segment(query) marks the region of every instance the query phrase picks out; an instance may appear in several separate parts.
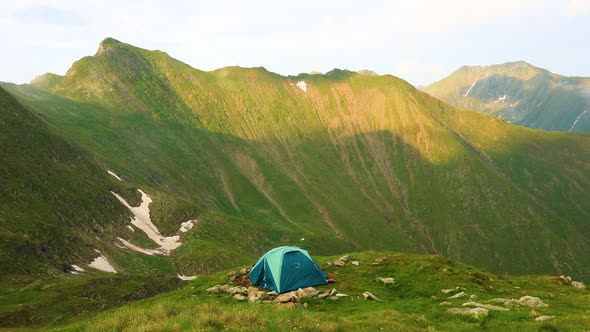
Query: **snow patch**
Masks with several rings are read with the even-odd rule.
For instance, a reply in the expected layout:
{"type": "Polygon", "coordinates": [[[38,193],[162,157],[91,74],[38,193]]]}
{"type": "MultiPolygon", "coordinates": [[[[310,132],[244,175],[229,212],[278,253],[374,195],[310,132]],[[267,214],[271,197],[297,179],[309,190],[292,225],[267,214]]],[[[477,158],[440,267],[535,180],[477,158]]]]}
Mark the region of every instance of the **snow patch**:
{"type": "Polygon", "coordinates": [[[307,92],[307,85],[305,81],[298,81],[296,84],[296,86],[302,90],[302,91],[307,92]]]}
{"type": "Polygon", "coordinates": [[[493,102],[495,103],[504,102],[507,96],[506,93],[504,96],[500,97],[495,101],[493,102]]]}
{"type": "Polygon", "coordinates": [[[96,258],[89,264],[87,265],[95,269],[105,272],[113,273],[117,273],[117,272],[114,267],[110,264],[107,258],[99,251],[95,249],[95,250],[101,255],[96,258]]]}
{"type": "Polygon", "coordinates": [[[197,276],[186,276],[178,274],[177,273],[178,278],[182,280],[187,281],[193,280],[197,278],[197,276]]]}
{"type": "Polygon", "coordinates": [[[127,225],[127,228],[131,230],[133,232],[135,232],[135,230],[131,225],[127,225]]]}
{"type": "Polygon", "coordinates": [[[122,181],[123,181],[119,176],[110,170],[107,170],[108,174],[109,174],[116,178],[117,180],[122,181]]]}
{"type": "Polygon", "coordinates": [[[587,113],[589,109],[585,109],[576,119],[573,123],[568,132],[571,132],[577,124],[580,119],[587,113]]]}
{"type": "Polygon", "coordinates": [[[72,264],[71,267],[77,272],[85,272],[85,270],[79,266],[74,264],[72,264]]]}
{"type": "Polygon", "coordinates": [[[181,246],[180,237],[177,235],[169,237],[164,237],[159,231],[156,226],[152,223],[150,215],[149,205],[153,200],[145,193],[141,190],[137,190],[142,194],[141,200],[142,199],[140,206],[136,207],[131,206],[119,195],[117,193],[111,192],[115,197],[133,213],[135,217],[130,221],[133,225],[141,230],[153,241],[160,246],[161,251],[163,255],[168,255],[173,250],[181,246]]]}
{"type": "Polygon", "coordinates": [[[180,228],[179,231],[184,233],[189,232],[187,231],[191,229],[194,227],[194,223],[198,222],[196,221],[198,220],[189,220],[183,223],[182,223],[180,228]]]}
{"type": "Polygon", "coordinates": [[[145,249],[135,245],[119,237],[118,236],[118,240],[122,242],[127,248],[137,252],[152,256],[156,254],[161,254],[165,255],[167,253],[161,249],[145,249]]]}
{"type": "Polygon", "coordinates": [[[476,83],[478,81],[474,81],[471,86],[464,95],[464,98],[467,97],[470,92],[476,83]]]}

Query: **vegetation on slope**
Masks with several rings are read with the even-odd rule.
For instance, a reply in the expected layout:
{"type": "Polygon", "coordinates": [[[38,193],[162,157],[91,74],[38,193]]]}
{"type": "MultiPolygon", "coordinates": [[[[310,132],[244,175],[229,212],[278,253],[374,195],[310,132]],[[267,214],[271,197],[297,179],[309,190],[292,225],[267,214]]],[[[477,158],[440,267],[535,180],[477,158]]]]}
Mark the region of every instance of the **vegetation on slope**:
{"type": "Polygon", "coordinates": [[[227,272],[200,277],[185,288],[102,313],[91,319],[71,323],[66,326],[54,326],[57,331],[146,331],[179,330],[283,331],[290,330],[317,331],[377,330],[398,331],[436,331],[489,330],[528,331],[583,330],[588,328],[590,293],[587,289],[577,289],[571,286],[558,284],[556,277],[542,276],[519,276],[497,275],[438,256],[426,256],[379,252],[352,253],[349,263],[342,267],[326,264],[339,257],[317,257],[316,260],[329,276],[336,278],[336,283],[317,287],[321,291],[333,288],[349,296],[333,301],[328,299],[304,298],[305,307],[289,308],[285,305],[239,302],[226,293],[210,293],[205,290],[216,284],[228,284],[227,272]],[[532,308],[522,305],[494,304],[510,309],[506,311],[490,311],[486,317],[453,315],[446,312],[449,307],[461,307],[463,303],[473,301],[483,304],[491,304],[490,300],[494,298],[518,299],[526,295],[538,297],[547,307],[532,308]],[[446,299],[455,293],[445,294],[441,290],[462,287],[467,295],[457,299],[446,299]],[[395,277],[395,284],[386,284],[376,281],[377,277],[395,277]],[[367,290],[381,301],[366,301],[361,294],[367,290]],[[540,315],[555,316],[548,321],[534,321],[540,315]],[[351,260],[359,260],[360,266],[350,265],[351,260]],[[371,264],[377,259],[382,260],[379,265],[371,264]],[[451,304],[441,305],[445,300],[451,304]]]}
{"type": "Polygon", "coordinates": [[[590,78],[574,77],[567,77],[551,73],[546,70],[535,67],[524,61],[498,65],[486,66],[463,66],[449,76],[426,87],[424,91],[454,106],[493,115],[522,126],[549,130],[586,132],[590,131],[590,78]]]}
{"type": "MultiPolygon", "coordinates": [[[[254,237],[276,244],[302,240],[323,255],[356,249],[381,249],[442,254],[496,271],[566,273],[585,278],[590,268],[589,241],[590,193],[585,190],[590,184],[590,139],[589,135],[549,133],[514,127],[498,119],[454,109],[392,76],[368,76],[338,69],[323,75],[278,76],[261,68],[248,69],[229,67],[210,72],[198,71],[158,51],[146,51],[108,38],[102,43],[96,55],[78,60],[64,77],[45,77],[35,84],[8,88],[47,121],[51,128],[95,154],[104,163],[154,197],[154,219],[159,228],[173,231],[181,221],[169,216],[205,215],[198,227],[209,227],[214,244],[224,237],[241,238],[250,236],[247,227],[257,225],[254,237]],[[213,231],[220,217],[225,224],[213,231]]],[[[199,260],[207,256],[202,238],[187,233],[185,242],[178,252],[178,258],[189,271],[199,272],[199,260]]],[[[217,245],[218,252],[239,253],[243,259],[262,252],[252,239],[249,245],[238,250],[225,241],[217,245]]]]}

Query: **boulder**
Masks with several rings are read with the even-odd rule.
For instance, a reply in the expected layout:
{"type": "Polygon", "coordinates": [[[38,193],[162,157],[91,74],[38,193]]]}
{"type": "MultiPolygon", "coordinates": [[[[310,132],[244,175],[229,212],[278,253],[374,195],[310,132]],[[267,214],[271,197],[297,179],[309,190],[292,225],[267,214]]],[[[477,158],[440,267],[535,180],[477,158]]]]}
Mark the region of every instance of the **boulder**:
{"type": "Polygon", "coordinates": [[[557,283],[563,285],[567,285],[571,284],[572,280],[571,277],[567,276],[561,275],[556,279],[557,283]]]}
{"type": "Polygon", "coordinates": [[[540,316],[536,318],[535,317],[535,321],[543,321],[554,318],[556,316],[541,315],[543,316],[540,316]]]}
{"type": "Polygon", "coordinates": [[[341,261],[347,262],[350,258],[350,256],[346,255],[347,256],[343,256],[340,258],[338,259],[341,261]]]}
{"type": "Polygon", "coordinates": [[[382,301],[371,293],[367,291],[363,292],[363,294],[364,300],[375,300],[380,302],[382,301]]]}
{"type": "Polygon", "coordinates": [[[520,298],[518,301],[519,304],[527,306],[532,308],[541,307],[547,307],[548,305],[542,302],[538,297],[534,297],[530,296],[527,295],[520,298]]]}
{"type": "Polygon", "coordinates": [[[352,261],[351,264],[355,266],[359,266],[360,265],[359,261],[352,261]]]}
{"type": "Polygon", "coordinates": [[[583,282],[573,281],[571,282],[571,286],[572,286],[577,289],[585,289],[586,287],[584,283],[583,282]]]}
{"type": "Polygon", "coordinates": [[[235,297],[233,298],[239,301],[244,301],[248,298],[247,297],[241,294],[236,294],[232,296],[235,297]]]}
{"type": "Polygon", "coordinates": [[[439,305],[444,306],[448,306],[452,305],[452,303],[448,301],[444,301],[440,303],[439,304],[439,305]]]}
{"type": "Polygon", "coordinates": [[[305,288],[300,288],[296,291],[297,293],[297,297],[300,299],[307,297],[313,297],[317,296],[320,292],[314,288],[312,287],[309,287],[305,288]]]}
{"type": "Polygon", "coordinates": [[[469,300],[471,301],[475,301],[479,298],[474,294],[471,294],[473,295],[470,295],[469,300]]]}
{"type": "Polygon", "coordinates": [[[249,302],[254,303],[260,302],[260,298],[256,296],[249,296],[248,299],[249,302]]]}
{"type": "Polygon", "coordinates": [[[296,300],[296,292],[293,291],[285,293],[281,294],[280,294],[275,298],[273,302],[277,303],[281,303],[292,302],[296,300]]]}
{"type": "Polygon", "coordinates": [[[251,286],[247,288],[247,293],[250,295],[255,294],[259,292],[259,289],[257,287],[251,286]]]}
{"type": "Polygon", "coordinates": [[[447,313],[455,314],[470,315],[476,318],[478,318],[481,316],[487,316],[489,312],[487,309],[483,308],[449,308],[448,310],[447,308],[447,313]]]}
{"type": "Polygon", "coordinates": [[[466,296],[466,293],[464,292],[460,292],[456,294],[449,297],[447,298],[450,299],[456,299],[466,296]]]}
{"type": "Polygon", "coordinates": [[[340,260],[336,260],[332,263],[336,266],[343,266],[347,263],[344,261],[340,260]]]}
{"type": "Polygon", "coordinates": [[[395,279],[391,277],[381,278],[383,277],[379,277],[378,276],[377,281],[381,282],[385,284],[393,284],[395,283],[395,279]]]}
{"type": "Polygon", "coordinates": [[[212,293],[219,293],[220,291],[220,286],[218,285],[216,285],[212,287],[206,289],[207,292],[212,293]]]}

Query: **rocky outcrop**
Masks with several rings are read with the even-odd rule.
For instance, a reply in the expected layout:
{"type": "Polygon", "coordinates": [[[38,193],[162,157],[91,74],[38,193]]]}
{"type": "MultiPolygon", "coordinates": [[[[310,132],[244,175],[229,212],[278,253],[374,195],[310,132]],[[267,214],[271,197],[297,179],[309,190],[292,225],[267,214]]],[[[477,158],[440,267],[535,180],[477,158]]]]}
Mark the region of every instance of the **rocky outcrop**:
{"type": "Polygon", "coordinates": [[[476,318],[483,317],[487,316],[489,312],[487,309],[483,308],[449,308],[448,310],[447,308],[447,313],[453,314],[470,315],[476,318]]]}

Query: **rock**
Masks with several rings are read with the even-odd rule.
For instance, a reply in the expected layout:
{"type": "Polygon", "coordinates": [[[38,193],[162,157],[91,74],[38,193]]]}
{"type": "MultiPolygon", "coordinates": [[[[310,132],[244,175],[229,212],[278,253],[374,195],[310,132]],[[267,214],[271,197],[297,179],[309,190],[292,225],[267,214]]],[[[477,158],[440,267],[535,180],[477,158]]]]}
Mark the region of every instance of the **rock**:
{"type": "Polygon", "coordinates": [[[221,286],[217,285],[206,289],[207,292],[212,293],[219,293],[220,291],[220,287],[221,286]]]}
{"type": "Polygon", "coordinates": [[[218,288],[222,291],[227,292],[225,293],[229,292],[230,286],[226,284],[223,285],[218,288]]]}
{"type": "Polygon", "coordinates": [[[496,298],[492,299],[487,301],[490,302],[497,303],[501,303],[505,305],[512,305],[519,304],[518,301],[519,300],[514,299],[496,298]]]}
{"type": "Polygon", "coordinates": [[[541,315],[543,316],[540,316],[536,318],[535,317],[535,321],[543,321],[554,318],[556,316],[541,315]]]}
{"type": "Polygon", "coordinates": [[[331,263],[333,262],[329,261],[325,263],[330,266],[333,264],[331,263]]]}
{"type": "Polygon", "coordinates": [[[337,260],[336,260],[332,263],[336,266],[343,266],[347,263],[345,261],[337,260]]]}
{"type": "Polygon", "coordinates": [[[341,293],[338,293],[334,295],[337,297],[349,297],[349,295],[341,293]]]}
{"type": "Polygon", "coordinates": [[[561,275],[556,279],[557,283],[563,285],[567,285],[571,284],[572,280],[569,276],[567,277],[563,275],[561,275]]]}
{"type": "Polygon", "coordinates": [[[270,291],[266,293],[266,295],[271,297],[275,297],[279,294],[275,291],[270,291]]]}
{"type": "Polygon", "coordinates": [[[518,301],[519,304],[534,308],[537,307],[547,307],[548,305],[542,302],[538,297],[534,297],[530,296],[527,295],[520,298],[518,301]]]}
{"type": "Polygon", "coordinates": [[[572,286],[577,289],[585,289],[586,287],[584,283],[583,282],[573,281],[571,282],[571,286],[572,286]]]}
{"type": "Polygon", "coordinates": [[[330,294],[328,293],[321,293],[323,294],[319,294],[318,297],[320,299],[324,299],[330,296],[330,294]]]}
{"type": "Polygon", "coordinates": [[[377,260],[376,258],[372,264],[373,265],[381,265],[383,261],[383,259],[379,258],[377,260]]]}
{"type": "Polygon", "coordinates": [[[385,284],[391,284],[395,283],[395,279],[391,277],[381,278],[383,277],[379,277],[378,276],[377,281],[379,281],[385,284]]]}
{"type": "Polygon", "coordinates": [[[447,313],[456,314],[471,315],[476,318],[478,318],[481,316],[487,316],[489,312],[486,308],[476,308],[451,308],[447,309],[447,313]]]}
{"type": "Polygon", "coordinates": [[[479,298],[474,294],[471,294],[473,295],[470,295],[469,300],[471,301],[475,301],[479,298]]]}
{"type": "Polygon", "coordinates": [[[465,292],[462,292],[458,293],[447,298],[450,299],[456,299],[466,296],[466,293],[465,292]]]}
{"type": "Polygon", "coordinates": [[[371,293],[367,291],[363,292],[363,294],[364,300],[375,300],[380,302],[382,301],[371,293]]]}
{"type": "Polygon", "coordinates": [[[228,290],[231,295],[239,294],[244,296],[248,295],[248,289],[245,287],[236,286],[234,287],[233,287],[228,290]]]}
{"type": "Polygon", "coordinates": [[[332,296],[336,294],[337,292],[338,291],[334,288],[330,290],[329,295],[332,296]]]}
{"type": "Polygon", "coordinates": [[[533,308],[530,313],[531,317],[536,318],[540,316],[540,314],[536,311],[533,308]]]}
{"type": "Polygon", "coordinates": [[[246,296],[239,294],[235,294],[234,296],[233,294],[234,299],[238,300],[239,301],[244,301],[248,298],[246,296]]]}
{"type": "Polygon", "coordinates": [[[462,304],[463,307],[467,307],[470,306],[480,308],[482,308],[493,311],[509,311],[509,309],[493,305],[487,304],[482,304],[475,302],[469,302],[462,304]]]}
{"type": "Polygon", "coordinates": [[[296,292],[295,292],[291,291],[293,292],[289,292],[281,294],[280,294],[275,298],[273,302],[278,303],[282,303],[291,302],[296,300],[296,292]]]}
{"type": "Polygon", "coordinates": [[[259,290],[257,287],[251,286],[247,288],[247,291],[249,295],[255,294],[260,291],[259,290]]]}
{"type": "Polygon", "coordinates": [[[306,302],[307,303],[303,303],[303,307],[306,308],[308,307],[308,303],[306,302]]]}
{"type": "Polygon", "coordinates": [[[440,299],[438,297],[433,295],[432,297],[431,295],[431,299],[436,301],[436,300],[440,299]]]}
{"type": "Polygon", "coordinates": [[[314,288],[312,287],[308,287],[303,289],[299,288],[297,291],[297,296],[299,299],[307,297],[313,297],[317,296],[320,292],[314,288]]]}
{"type": "Polygon", "coordinates": [[[350,256],[346,255],[348,256],[343,256],[340,258],[339,259],[340,261],[347,262],[350,258],[350,256]]]}
{"type": "Polygon", "coordinates": [[[355,266],[359,266],[360,265],[359,261],[352,261],[351,264],[355,266]]]}
{"type": "Polygon", "coordinates": [[[451,293],[455,291],[455,289],[451,289],[453,288],[449,289],[441,289],[441,292],[445,294],[447,294],[451,293]]]}
{"type": "Polygon", "coordinates": [[[249,273],[251,269],[248,267],[249,268],[244,268],[240,270],[240,274],[243,274],[241,275],[249,273]]]}
{"type": "Polygon", "coordinates": [[[439,304],[439,305],[444,306],[448,306],[452,305],[452,303],[448,301],[444,301],[440,303],[439,304]]]}
{"type": "Polygon", "coordinates": [[[260,298],[255,296],[249,296],[248,299],[249,302],[253,303],[260,302],[260,298]]]}

